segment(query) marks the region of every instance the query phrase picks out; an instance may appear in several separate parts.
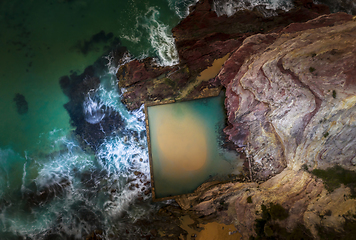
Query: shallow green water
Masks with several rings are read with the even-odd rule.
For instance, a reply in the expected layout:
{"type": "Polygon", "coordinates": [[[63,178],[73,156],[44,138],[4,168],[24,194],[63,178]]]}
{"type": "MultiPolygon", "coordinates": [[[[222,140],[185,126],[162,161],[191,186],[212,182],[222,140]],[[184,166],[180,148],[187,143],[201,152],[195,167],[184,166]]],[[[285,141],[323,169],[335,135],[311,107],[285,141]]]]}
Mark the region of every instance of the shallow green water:
{"type": "Polygon", "coordinates": [[[154,28],[153,23],[159,23],[168,30],[178,22],[179,18],[169,7],[165,0],[157,1],[19,1],[2,1],[0,8],[0,28],[2,32],[0,36],[0,71],[1,75],[0,96],[0,110],[2,114],[0,146],[10,146],[22,155],[25,150],[36,148],[37,139],[41,134],[50,132],[54,129],[61,129],[65,132],[70,129],[69,118],[63,106],[67,99],[60,88],[58,81],[61,76],[66,75],[71,71],[81,72],[105,52],[103,47],[109,43],[102,41],[91,44],[85,52],[81,51],[86,40],[88,43],[93,35],[102,31],[113,33],[114,37],[118,37],[135,57],[145,53],[152,56],[158,53],[150,44],[150,29],[146,29],[143,25],[149,25],[154,28]],[[27,114],[21,115],[17,114],[13,99],[16,93],[22,93],[28,102],[29,110],[27,114]],[[154,11],[160,11],[159,16],[154,16],[154,11]]]}
{"type": "MultiPolygon", "coordinates": [[[[146,218],[162,205],[152,203],[150,194],[142,194],[150,188],[149,180],[150,176],[145,130],[143,109],[131,112],[127,111],[120,101],[120,91],[117,86],[115,72],[118,66],[113,65],[109,52],[117,45],[126,46],[130,54],[125,60],[149,56],[156,57],[162,65],[172,65],[178,60],[170,30],[187,14],[188,7],[196,0],[135,0],[119,1],[79,0],[0,0],[0,7],[0,200],[0,239],[83,239],[95,230],[103,230],[103,239],[117,239],[117,235],[125,239],[138,239],[139,230],[126,233],[125,229],[139,218],[146,218]],[[99,86],[86,92],[80,111],[88,113],[91,118],[101,114],[109,115],[113,112],[121,117],[122,127],[116,132],[104,132],[105,137],[94,152],[85,147],[76,134],[67,110],[63,107],[69,100],[60,87],[59,80],[62,76],[75,75],[80,76],[86,68],[98,59],[103,59],[107,66],[95,65],[95,76],[101,80],[99,86]],[[142,173],[141,178],[136,177],[137,172],[142,173]],[[137,204],[139,196],[143,200],[137,204]],[[132,189],[131,184],[139,186],[132,189]]],[[[183,191],[191,191],[196,186],[191,185],[183,191]]],[[[89,127],[101,125],[100,119],[89,127]]],[[[81,82],[89,81],[86,76],[82,76],[81,82]]],[[[202,109],[200,118],[207,117],[202,109]]],[[[198,181],[206,180],[206,173],[198,181]]]]}
{"type": "Polygon", "coordinates": [[[223,129],[225,126],[224,94],[220,94],[220,96],[183,102],[174,103],[152,106],[148,107],[148,117],[152,157],[152,164],[155,193],[155,198],[161,198],[191,193],[200,185],[205,181],[219,178],[219,180],[226,179],[228,174],[239,175],[241,168],[241,163],[235,151],[230,151],[222,147],[223,143],[223,129]]]}
{"type": "Polygon", "coordinates": [[[127,47],[131,58],[148,56],[157,57],[161,64],[173,64],[178,60],[170,30],[186,14],[188,5],[195,1],[169,1],[165,0],[141,1],[58,0],[10,1],[0,1],[0,110],[1,114],[0,131],[0,239],[17,239],[18,236],[30,239],[82,239],[96,228],[104,231],[105,239],[120,232],[120,226],[113,222],[121,212],[131,209],[125,220],[135,218],[155,207],[148,202],[145,207],[146,211],[138,210],[143,206],[133,207],[131,205],[145,186],[139,180],[140,189],[129,190],[126,181],[135,177],[134,172],[139,171],[149,177],[149,169],[142,111],[128,112],[120,102],[120,92],[117,88],[115,73],[117,66],[111,65],[110,57],[106,60],[107,66],[96,71],[101,83],[98,89],[94,89],[97,101],[83,106],[83,111],[109,108],[121,115],[124,126],[119,137],[109,133],[95,154],[82,150],[69,117],[67,110],[63,107],[69,100],[60,87],[59,80],[63,76],[75,73],[79,75],[99,58],[106,58],[113,47],[119,45],[127,47]]]}

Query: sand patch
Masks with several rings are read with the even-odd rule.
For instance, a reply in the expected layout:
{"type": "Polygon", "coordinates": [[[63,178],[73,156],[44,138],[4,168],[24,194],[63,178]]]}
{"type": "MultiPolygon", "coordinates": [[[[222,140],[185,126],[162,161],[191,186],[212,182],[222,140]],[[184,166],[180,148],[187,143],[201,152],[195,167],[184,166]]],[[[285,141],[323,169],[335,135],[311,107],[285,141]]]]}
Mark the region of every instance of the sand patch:
{"type": "Polygon", "coordinates": [[[210,80],[212,78],[216,77],[221,69],[222,65],[223,65],[230,55],[231,54],[228,54],[223,57],[215,60],[214,59],[212,66],[209,67],[200,73],[200,75],[198,76],[193,84],[188,85],[188,87],[181,91],[180,98],[182,98],[186,96],[197,86],[201,83],[201,82],[210,80]]]}
{"type": "MultiPolygon", "coordinates": [[[[217,222],[213,222],[205,224],[197,224],[197,227],[202,228],[204,228],[200,231],[196,230],[192,228],[192,225],[194,225],[194,220],[192,220],[188,215],[180,218],[181,222],[181,223],[180,227],[187,231],[188,233],[187,239],[202,240],[236,240],[241,238],[241,234],[237,232],[237,230],[233,224],[229,225],[222,224],[217,222]]],[[[185,239],[184,236],[180,236],[181,240],[185,239]]]]}
{"type": "Polygon", "coordinates": [[[173,109],[170,109],[170,105],[166,107],[164,117],[159,122],[157,126],[157,140],[161,165],[163,172],[179,176],[186,171],[195,171],[200,169],[207,163],[207,144],[206,140],[207,136],[206,132],[199,120],[191,115],[186,113],[182,116],[177,117],[173,109]]]}
{"type": "Polygon", "coordinates": [[[231,55],[229,54],[228,54],[223,57],[215,60],[214,59],[213,65],[209,67],[200,73],[200,74],[197,78],[198,81],[207,81],[211,79],[212,78],[216,77],[220,70],[222,66],[228,58],[231,55]]]}

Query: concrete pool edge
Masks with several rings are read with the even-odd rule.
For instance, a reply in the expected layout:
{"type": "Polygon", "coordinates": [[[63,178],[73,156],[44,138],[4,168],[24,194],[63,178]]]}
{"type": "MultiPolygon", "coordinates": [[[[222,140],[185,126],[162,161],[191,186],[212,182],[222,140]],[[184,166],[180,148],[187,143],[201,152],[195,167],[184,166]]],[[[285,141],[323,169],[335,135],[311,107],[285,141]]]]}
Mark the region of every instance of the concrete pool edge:
{"type": "MultiPolygon", "coordinates": [[[[206,181],[197,187],[193,192],[189,193],[179,194],[171,196],[163,197],[156,197],[156,192],[154,176],[153,162],[152,151],[151,139],[150,132],[149,123],[148,108],[152,106],[166,105],[166,104],[186,102],[196,100],[217,97],[224,92],[221,88],[217,93],[213,95],[209,94],[208,96],[202,96],[202,95],[192,98],[165,100],[167,101],[146,102],[144,103],[145,121],[147,141],[147,145],[149,154],[150,174],[151,182],[151,188],[152,198],[153,202],[157,202],[162,201],[174,199],[182,197],[187,197],[196,195],[197,191],[204,185],[208,183],[213,184],[221,183],[221,181],[206,181]]],[[[222,181],[225,182],[232,182],[232,180],[228,180],[226,181],[222,181]]]]}

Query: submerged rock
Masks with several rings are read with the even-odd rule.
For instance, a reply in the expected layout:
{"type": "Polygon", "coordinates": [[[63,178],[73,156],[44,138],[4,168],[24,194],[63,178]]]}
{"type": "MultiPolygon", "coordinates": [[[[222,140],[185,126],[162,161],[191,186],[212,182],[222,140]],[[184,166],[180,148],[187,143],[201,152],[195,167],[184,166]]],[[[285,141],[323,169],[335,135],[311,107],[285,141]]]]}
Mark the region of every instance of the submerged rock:
{"type": "MultiPolygon", "coordinates": [[[[124,128],[125,123],[120,114],[113,109],[104,105],[97,93],[100,83],[100,71],[107,67],[102,57],[100,58],[91,66],[87,67],[83,73],[79,75],[75,73],[69,76],[65,76],[61,77],[59,82],[63,92],[69,97],[70,101],[64,105],[71,119],[71,123],[75,128],[75,133],[83,149],[90,149],[96,152],[106,136],[113,134],[120,134],[124,128]]],[[[125,47],[118,47],[112,54],[114,63],[118,63],[123,56],[127,53],[125,47]]]]}
{"type": "Polygon", "coordinates": [[[24,95],[17,93],[14,98],[13,100],[16,104],[16,107],[18,114],[23,115],[27,113],[28,111],[28,102],[26,100],[24,95]]]}
{"type": "Polygon", "coordinates": [[[62,198],[68,191],[67,187],[68,188],[70,187],[71,183],[68,179],[64,178],[57,182],[56,182],[42,186],[38,186],[35,182],[32,182],[24,192],[23,197],[26,201],[29,208],[39,207],[43,206],[47,204],[56,198],[62,198]]]}

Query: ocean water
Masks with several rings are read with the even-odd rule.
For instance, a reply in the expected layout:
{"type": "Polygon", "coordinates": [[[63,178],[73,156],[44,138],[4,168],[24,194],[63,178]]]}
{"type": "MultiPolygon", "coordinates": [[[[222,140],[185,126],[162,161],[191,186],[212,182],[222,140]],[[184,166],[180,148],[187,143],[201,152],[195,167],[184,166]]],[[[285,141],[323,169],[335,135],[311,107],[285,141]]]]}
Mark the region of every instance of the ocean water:
{"type": "MultiPolygon", "coordinates": [[[[134,0],[120,1],[78,0],[38,0],[34,1],[12,0],[0,0],[0,7],[0,171],[0,239],[83,239],[95,231],[105,239],[136,239],[141,234],[138,230],[126,231],[137,219],[144,218],[161,206],[171,202],[151,203],[147,142],[142,108],[131,112],[127,111],[120,101],[121,90],[117,86],[115,75],[118,65],[135,58],[155,57],[160,65],[173,65],[179,61],[170,29],[188,14],[188,8],[197,0],[134,0]],[[120,49],[116,57],[114,49],[120,49]]],[[[272,9],[290,6],[288,1],[262,1],[272,9]]],[[[221,2],[221,14],[229,14],[237,9],[228,6],[229,1],[216,1],[218,7],[221,2]]]]}
{"type": "Polygon", "coordinates": [[[107,239],[118,237],[122,227],[117,218],[125,212],[125,221],[131,222],[159,206],[150,204],[150,193],[143,194],[149,187],[149,170],[145,131],[144,117],[142,109],[129,113],[120,102],[120,92],[117,88],[115,73],[118,66],[110,54],[113,48],[125,46],[128,52],[122,61],[149,56],[156,57],[161,65],[171,65],[177,63],[178,59],[170,29],[188,14],[188,7],[195,2],[191,0],[171,1],[164,0],[146,1],[90,1],[72,0],[6,1],[0,1],[0,100],[0,239],[16,239],[24,237],[31,239],[82,239],[97,229],[107,239]],[[82,139],[76,135],[78,126],[72,124],[71,115],[64,106],[70,101],[70,96],[66,94],[59,80],[65,76],[75,76],[79,78],[85,69],[94,64],[95,75],[101,82],[93,89],[89,89],[81,107],[88,125],[97,125],[113,112],[120,116],[121,122],[120,134],[114,134],[107,130],[94,151],[83,148],[82,139]],[[139,199],[147,205],[133,204],[139,199]],[[136,176],[137,172],[143,175],[139,178],[136,176]]]}

